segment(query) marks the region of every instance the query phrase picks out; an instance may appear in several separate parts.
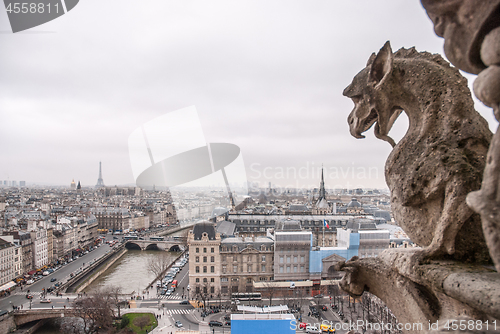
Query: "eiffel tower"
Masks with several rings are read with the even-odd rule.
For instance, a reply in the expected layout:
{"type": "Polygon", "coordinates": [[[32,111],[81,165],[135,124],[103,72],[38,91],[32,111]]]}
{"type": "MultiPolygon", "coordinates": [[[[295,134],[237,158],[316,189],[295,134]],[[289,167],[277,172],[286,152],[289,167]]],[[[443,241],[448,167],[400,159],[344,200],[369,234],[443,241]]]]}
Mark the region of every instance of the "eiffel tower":
{"type": "Polygon", "coordinates": [[[105,184],[104,186],[102,175],[101,162],[99,162],[99,177],[97,181],[96,188],[106,187],[105,186],[105,184]]]}

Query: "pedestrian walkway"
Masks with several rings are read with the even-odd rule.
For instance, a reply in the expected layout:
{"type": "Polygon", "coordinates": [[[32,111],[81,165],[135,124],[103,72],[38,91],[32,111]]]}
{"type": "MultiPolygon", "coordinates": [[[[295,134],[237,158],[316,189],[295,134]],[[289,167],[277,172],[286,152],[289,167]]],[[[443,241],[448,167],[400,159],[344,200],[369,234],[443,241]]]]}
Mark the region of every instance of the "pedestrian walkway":
{"type": "Polygon", "coordinates": [[[165,313],[170,314],[188,314],[192,311],[194,311],[191,309],[165,309],[165,313]]]}
{"type": "Polygon", "coordinates": [[[17,291],[11,294],[14,295],[22,295],[24,296],[28,294],[35,295],[40,295],[41,293],[40,291],[36,292],[27,292],[27,290],[23,291],[17,291]]]}
{"type": "Polygon", "coordinates": [[[158,299],[167,300],[167,299],[174,300],[181,300],[182,298],[182,296],[178,294],[173,294],[169,296],[164,295],[160,295],[159,294],[158,299]]]}

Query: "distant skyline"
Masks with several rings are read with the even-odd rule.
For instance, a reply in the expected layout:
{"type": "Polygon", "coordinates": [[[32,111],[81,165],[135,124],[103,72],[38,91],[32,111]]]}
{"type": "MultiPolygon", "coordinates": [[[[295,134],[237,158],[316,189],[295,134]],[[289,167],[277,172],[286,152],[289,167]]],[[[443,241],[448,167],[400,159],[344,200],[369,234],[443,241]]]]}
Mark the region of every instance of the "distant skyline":
{"type": "MultiPolygon", "coordinates": [[[[118,3],[86,0],[62,17],[24,32],[12,35],[5,10],[0,10],[0,74],[0,149],[2,153],[0,180],[14,180],[40,184],[69,185],[73,179],[85,187],[97,184],[100,160],[105,185],[129,185],[135,183],[128,150],[128,137],[138,126],[167,113],[196,105],[206,141],[210,143],[231,143],[240,147],[248,182],[258,182],[264,187],[270,182],[280,187],[313,188],[319,184],[318,169],[325,168],[326,188],[385,188],[384,163],[391,150],[390,145],[375,138],[371,129],[365,140],[358,140],[350,136],[346,119],[353,106],[350,100],[342,96],[342,91],[365,65],[371,53],[376,52],[390,39],[393,51],[402,47],[443,54],[443,40],[434,34],[433,26],[418,0],[377,2],[369,0],[344,2],[322,0],[311,2],[301,1],[159,1],[141,2],[125,0],[118,3]]],[[[402,115],[390,134],[398,141],[407,129],[407,117],[402,115]]],[[[476,101],[476,108],[489,122],[491,127],[496,126],[491,110],[476,101]]],[[[471,85],[474,76],[467,76],[471,85]]]]}

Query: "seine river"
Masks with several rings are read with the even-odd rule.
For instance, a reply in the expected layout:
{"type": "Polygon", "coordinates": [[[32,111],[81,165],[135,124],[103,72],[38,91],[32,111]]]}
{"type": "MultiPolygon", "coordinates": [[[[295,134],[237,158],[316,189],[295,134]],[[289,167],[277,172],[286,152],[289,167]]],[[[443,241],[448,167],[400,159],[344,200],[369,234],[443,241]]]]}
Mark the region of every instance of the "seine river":
{"type": "MultiPolygon", "coordinates": [[[[84,291],[88,292],[96,288],[120,287],[123,294],[137,294],[143,291],[154,279],[154,274],[147,269],[149,259],[158,255],[160,251],[152,251],[128,250],[124,256],[116,262],[102,275],[90,285],[84,291]]],[[[180,253],[169,252],[172,262],[180,253]]]]}
{"type": "MultiPolygon", "coordinates": [[[[125,255],[117,261],[97,279],[83,291],[87,292],[97,288],[120,287],[123,294],[134,295],[140,294],[153,280],[154,276],[147,268],[148,259],[159,254],[160,251],[150,251],[128,250],[125,255]]],[[[36,331],[36,334],[65,334],[56,328],[46,325],[36,331]]],[[[181,253],[169,252],[172,262],[181,253]]]]}

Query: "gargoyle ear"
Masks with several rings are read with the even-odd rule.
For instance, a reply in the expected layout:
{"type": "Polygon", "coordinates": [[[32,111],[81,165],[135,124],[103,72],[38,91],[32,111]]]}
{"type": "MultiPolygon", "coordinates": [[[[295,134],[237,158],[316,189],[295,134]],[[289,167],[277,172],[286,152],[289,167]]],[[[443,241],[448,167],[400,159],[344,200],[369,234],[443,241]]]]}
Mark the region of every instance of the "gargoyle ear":
{"type": "Polygon", "coordinates": [[[372,64],[369,75],[370,81],[374,82],[377,85],[385,78],[389,75],[392,70],[393,62],[393,55],[389,40],[387,41],[376,56],[372,64]]]}
{"type": "Polygon", "coordinates": [[[366,65],[367,66],[371,65],[376,57],[376,53],[372,53],[367,62],[366,65]]]}

